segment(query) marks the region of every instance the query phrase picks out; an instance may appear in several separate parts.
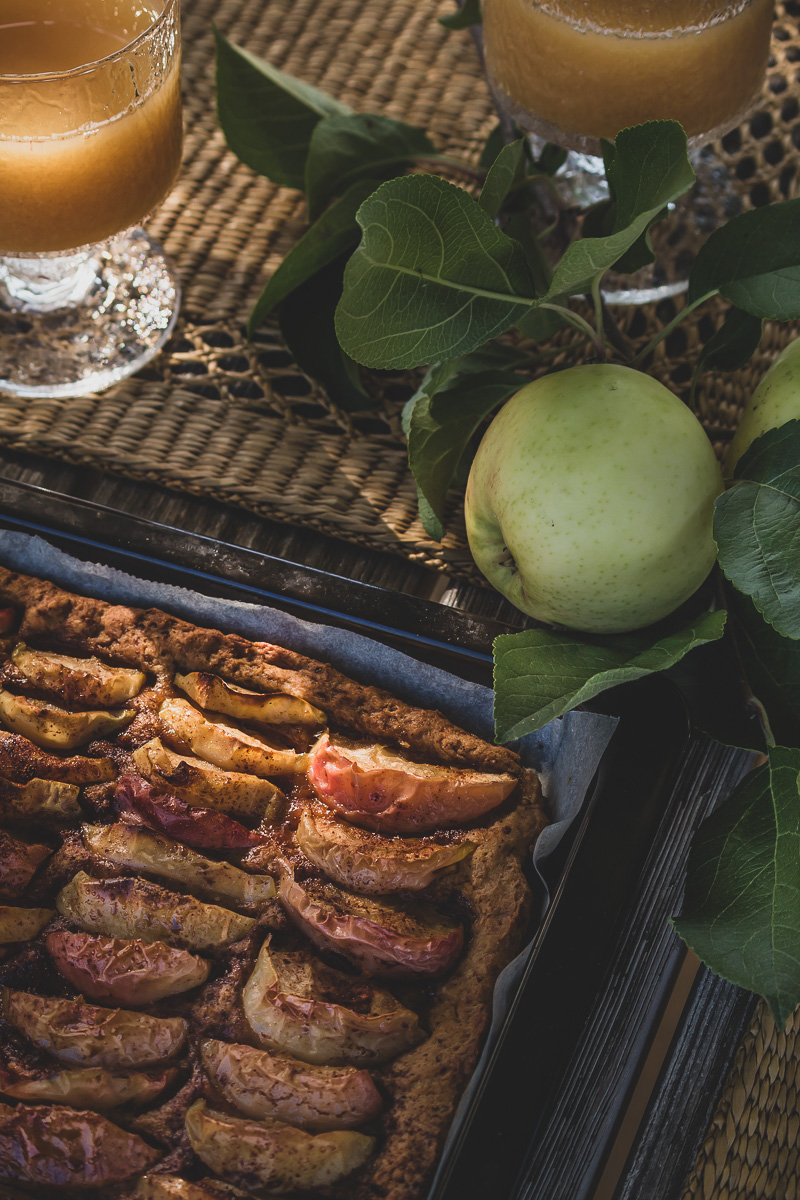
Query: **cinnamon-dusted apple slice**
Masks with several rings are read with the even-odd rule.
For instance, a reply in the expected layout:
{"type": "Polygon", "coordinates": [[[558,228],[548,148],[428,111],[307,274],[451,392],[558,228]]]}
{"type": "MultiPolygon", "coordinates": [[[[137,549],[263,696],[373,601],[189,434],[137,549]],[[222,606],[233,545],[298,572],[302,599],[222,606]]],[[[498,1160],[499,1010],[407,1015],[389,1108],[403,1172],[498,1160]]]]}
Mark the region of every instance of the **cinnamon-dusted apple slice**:
{"type": "Polygon", "coordinates": [[[161,785],[189,804],[210,807],[224,813],[252,821],[281,819],[285,806],[285,796],[276,785],[266,779],[236,771],[225,771],[199,758],[179,755],[165,747],[160,739],[152,739],[133,753],[133,762],[139,773],[157,785],[161,785]]]}
{"type": "Polygon", "coordinates": [[[78,801],[79,789],[76,785],[49,780],[35,778],[24,784],[19,784],[0,778],[0,812],[5,820],[13,822],[51,822],[61,825],[80,818],[82,814],[78,801]]]}
{"type": "Polygon", "coordinates": [[[207,1074],[227,1101],[246,1115],[255,1119],[274,1118],[313,1132],[355,1128],[382,1112],[383,1103],[368,1071],[350,1067],[335,1067],[306,1064],[288,1056],[257,1050],[251,1047],[210,1039],[201,1044],[202,1062],[207,1074]]]}
{"type": "Polygon", "coordinates": [[[0,899],[14,899],[19,897],[25,889],[40,865],[52,854],[50,846],[20,841],[0,828],[0,899]]]}
{"type": "Polygon", "coordinates": [[[47,908],[29,908],[0,905],[0,946],[28,941],[36,937],[44,927],[55,915],[55,911],[47,908]]]}
{"type": "Polygon", "coordinates": [[[257,1121],[247,1120],[211,1110],[204,1100],[198,1100],[187,1111],[185,1125],[192,1148],[199,1158],[214,1172],[249,1190],[264,1188],[270,1194],[310,1190],[332,1185],[364,1164],[374,1150],[375,1138],[353,1131],[335,1131],[313,1135],[282,1122],[273,1120],[257,1121]]]}
{"type": "Polygon", "coordinates": [[[159,716],[168,739],[181,749],[191,752],[225,770],[241,772],[262,777],[303,774],[308,766],[308,756],[276,745],[260,735],[242,730],[222,717],[213,722],[187,701],[180,699],[170,699],[163,702],[159,710],[159,716]]]}
{"type": "Polygon", "coordinates": [[[378,900],[343,891],[329,882],[316,881],[298,882],[287,875],[281,881],[278,897],[294,922],[321,949],[341,954],[373,976],[409,979],[438,976],[449,970],[460,955],[464,939],[462,926],[421,901],[400,903],[387,898],[378,900]]]}
{"type": "Polygon", "coordinates": [[[326,724],[327,718],[325,713],[301,699],[281,693],[263,693],[250,691],[227,682],[217,675],[199,672],[195,672],[185,675],[176,674],[173,683],[203,709],[226,715],[249,723],[270,725],[277,724],[299,724],[317,726],[326,724]]]}
{"type": "Polygon", "coordinates": [[[102,1068],[73,1068],[37,1078],[16,1078],[7,1072],[0,1072],[0,1093],[29,1102],[58,1103],[101,1111],[129,1104],[145,1105],[158,1097],[178,1073],[174,1068],[151,1074],[136,1072],[121,1074],[110,1072],[102,1068]]]}
{"type": "Polygon", "coordinates": [[[273,950],[266,941],[259,954],[256,966],[243,990],[243,1008],[249,1024],[261,1045],[268,1049],[286,1053],[307,1063],[336,1066],[367,1066],[381,1064],[419,1043],[424,1037],[416,1014],[402,1006],[391,994],[368,981],[353,978],[331,968],[315,959],[305,950],[285,952],[273,950]]]}
{"type": "MultiPolygon", "coordinates": [[[[213,1180],[210,1187],[203,1182],[191,1182],[177,1176],[160,1174],[148,1174],[138,1181],[136,1188],[130,1195],[130,1200],[241,1200],[250,1200],[251,1194],[244,1192],[230,1184],[221,1183],[218,1179],[213,1180]]],[[[4,1199],[0,1194],[0,1200],[4,1199]]]]}
{"type": "Polygon", "coordinates": [[[471,855],[476,847],[467,840],[438,843],[434,840],[396,837],[389,838],[336,819],[319,804],[305,809],[295,832],[295,839],[306,857],[321,869],[328,878],[344,887],[363,894],[388,894],[400,891],[414,891],[426,888],[437,878],[471,855]]]}
{"type": "Polygon", "coordinates": [[[62,757],[48,753],[21,735],[0,730],[0,775],[19,783],[25,783],[34,779],[58,781],[79,786],[111,781],[117,776],[117,768],[110,758],[88,758],[80,756],[62,757]]]}
{"type": "Polygon", "coordinates": [[[123,1010],[92,1006],[71,1000],[40,996],[25,992],[2,988],[2,1015],[40,1049],[48,1052],[61,1062],[84,1066],[116,1069],[135,1068],[159,1064],[174,1057],[182,1048],[186,1040],[187,1022],[180,1018],[159,1018],[123,1010]]]}
{"type": "Polygon", "coordinates": [[[135,715],[135,709],[125,709],[114,711],[70,711],[53,704],[0,690],[0,718],[9,729],[27,737],[38,746],[47,750],[71,750],[91,740],[119,730],[129,723],[135,715]]]}
{"type": "Polygon", "coordinates": [[[19,643],[12,653],[11,662],[36,688],[57,693],[67,704],[82,704],[106,708],[119,706],[130,700],[140,692],[146,681],[144,673],[135,669],[110,666],[97,658],[78,658],[29,648],[23,643],[19,643]]]}
{"type": "Polygon", "coordinates": [[[518,781],[511,775],[482,773],[467,769],[415,763],[396,751],[381,745],[353,743],[325,732],[309,753],[308,779],[318,796],[344,819],[378,832],[401,834],[425,833],[439,828],[471,822],[500,805],[510,794],[518,781]]]}
{"type": "Polygon", "coordinates": [[[112,937],[139,938],[149,942],[163,941],[200,953],[221,949],[244,938],[255,925],[255,920],[224,908],[171,892],[161,886],[130,877],[98,880],[80,871],[62,890],[56,898],[57,911],[89,931],[112,937]]]}
{"type": "Polygon", "coordinates": [[[71,1108],[61,1105],[11,1106],[0,1103],[0,1160],[4,1176],[28,1185],[94,1189],[126,1180],[152,1167],[163,1155],[139,1137],[120,1128],[96,1112],[71,1108]]]}
{"type": "Polygon", "coordinates": [[[49,934],[44,943],[60,973],[86,998],[101,1002],[110,1002],[125,1007],[140,1007],[199,986],[207,981],[211,965],[202,958],[159,941],[147,942],[140,939],[120,939],[78,932],[57,931],[49,934]]]}
{"type": "Polygon", "coordinates": [[[256,911],[264,907],[276,894],[274,879],[268,874],[251,875],[226,862],[212,860],[181,844],[144,828],[119,822],[112,825],[83,825],[82,832],[84,843],[91,852],[116,865],[130,870],[152,874],[181,885],[194,893],[256,911]]]}
{"type": "Polygon", "coordinates": [[[118,780],[115,790],[115,805],[126,821],[146,826],[194,849],[205,850],[248,850],[265,843],[267,839],[263,835],[250,830],[224,813],[191,805],[133,772],[128,772],[118,780]]]}

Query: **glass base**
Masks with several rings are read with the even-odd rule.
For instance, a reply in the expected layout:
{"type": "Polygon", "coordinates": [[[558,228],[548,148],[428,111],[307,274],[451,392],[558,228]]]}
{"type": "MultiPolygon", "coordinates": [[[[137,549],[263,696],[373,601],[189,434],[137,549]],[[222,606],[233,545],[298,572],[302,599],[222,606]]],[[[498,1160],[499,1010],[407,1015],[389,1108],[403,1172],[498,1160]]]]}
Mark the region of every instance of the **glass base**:
{"type": "MultiPolygon", "coordinates": [[[[697,180],[690,192],[668,207],[666,215],[651,228],[650,235],[655,257],[654,262],[634,273],[626,275],[610,272],[605,276],[602,291],[606,303],[613,305],[634,305],[656,302],[682,293],[687,290],[689,275],[698,251],[713,231],[743,209],[742,201],[733,179],[725,165],[715,154],[712,146],[708,145],[689,152],[697,180]]],[[[609,198],[602,158],[582,152],[571,151],[553,178],[563,208],[577,210],[576,235],[580,230],[583,210],[609,198]]],[[[534,155],[540,157],[545,144],[537,135],[528,135],[534,155]]]]}
{"type": "Polygon", "coordinates": [[[67,255],[43,255],[35,257],[0,257],[0,392],[27,398],[72,397],[101,391],[142,368],[158,354],[174,328],[180,302],[180,283],[175,269],[156,242],[140,229],[134,229],[104,244],[67,255]]]}

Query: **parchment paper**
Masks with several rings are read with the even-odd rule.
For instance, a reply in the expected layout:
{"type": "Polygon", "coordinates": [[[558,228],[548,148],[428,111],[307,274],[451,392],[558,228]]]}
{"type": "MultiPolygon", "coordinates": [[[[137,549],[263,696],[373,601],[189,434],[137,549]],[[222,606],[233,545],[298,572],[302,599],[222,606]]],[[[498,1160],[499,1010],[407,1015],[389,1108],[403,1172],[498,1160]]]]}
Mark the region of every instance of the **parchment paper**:
{"type": "MultiPolygon", "coordinates": [[[[178,587],[146,581],[102,565],[84,563],[49,545],[44,539],[0,529],[0,562],[11,569],[51,580],[65,589],[111,602],[141,607],[158,607],[194,623],[277,644],[329,662],[359,681],[379,685],[412,704],[438,709],[456,723],[493,741],[492,691],[423,663],[362,635],[298,619],[269,607],[207,597],[178,587]]],[[[577,815],[616,725],[615,719],[599,714],[573,712],[514,744],[524,763],[540,773],[552,823],[540,836],[533,851],[533,863],[542,885],[537,907],[540,920],[550,900],[538,866],[555,847],[577,815]]],[[[454,1137],[472,1087],[496,1037],[523,970],[529,946],[500,974],[495,990],[492,1028],[484,1052],[451,1128],[450,1138],[454,1137]]]]}

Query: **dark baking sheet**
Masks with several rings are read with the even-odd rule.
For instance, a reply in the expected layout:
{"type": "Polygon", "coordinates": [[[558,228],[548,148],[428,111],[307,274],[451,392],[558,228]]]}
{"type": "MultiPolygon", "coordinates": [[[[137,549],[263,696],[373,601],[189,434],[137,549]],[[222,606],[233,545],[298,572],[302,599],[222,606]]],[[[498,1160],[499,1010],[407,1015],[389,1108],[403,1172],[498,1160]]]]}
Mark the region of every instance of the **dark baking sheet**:
{"type": "MultiPolygon", "coordinates": [[[[623,719],[582,816],[547,867],[554,900],[531,948],[523,980],[479,1088],[428,1200],[536,1195],[537,1200],[573,1200],[590,1195],[680,960],[680,948],[675,942],[653,962],[651,937],[642,947],[637,914],[653,843],[680,797],[675,788],[689,745],[686,721],[672,691],[658,679],[607,694],[602,707],[623,719]],[[605,1023],[612,1032],[621,1016],[608,992],[609,977],[625,939],[646,984],[636,985],[641,1001],[621,1017],[628,1023],[609,1064],[607,1057],[615,1038],[592,1034],[605,1023]],[[551,1147],[561,1139],[570,1158],[554,1173],[536,1158],[545,1142],[551,1147]],[[591,1098],[598,1075],[606,1081],[602,1105],[591,1098]],[[553,1120],[567,1098],[567,1112],[554,1131],[553,1120]],[[576,1065],[575,1046],[583,1042],[588,1048],[576,1065]],[[579,1155],[568,1152],[577,1137],[582,1145],[579,1155]]],[[[269,603],[302,616],[365,632],[416,657],[480,682],[491,683],[491,642],[505,626],[429,602],[316,571],[39,488],[0,479],[0,525],[40,535],[77,558],[121,568],[133,574],[214,595],[269,603]]]]}

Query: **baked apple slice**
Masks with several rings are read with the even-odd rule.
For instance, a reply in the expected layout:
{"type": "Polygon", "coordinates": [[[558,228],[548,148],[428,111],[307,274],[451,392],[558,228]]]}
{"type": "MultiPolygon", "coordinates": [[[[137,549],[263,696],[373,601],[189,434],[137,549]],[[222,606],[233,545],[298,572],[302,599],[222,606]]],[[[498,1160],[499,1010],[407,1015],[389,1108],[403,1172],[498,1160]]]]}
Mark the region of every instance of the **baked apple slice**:
{"type": "Polygon", "coordinates": [[[78,872],[56,897],[57,911],[89,931],[112,937],[139,938],[149,942],[165,941],[199,953],[218,950],[244,938],[255,925],[255,920],[224,908],[169,891],[158,885],[130,877],[100,880],[94,879],[84,872],[78,872]]]}
{"type": "Polygon", "coordinates": [[[171,699],[163,702],[159,710],[159,716],[168,739],[181,749],[193,753],[223,769],[262,777],[303,774],[308,766],[308,755],[275,745],[260,735],[242,730],[222,717],[213,722],[187,701],[180,699],[171,699]]]}
{"type": "Polygon", "coordinates": [[[120,1128],[96,1112],[69,1108],[61,1105],[13,1106],[0,1104],[0,1169],[5,1177],[30,1185],[96,1188],[124,1181],[152,1167],[163,1156],[139,1137],[120,1128]]]}
{"type": "Polygon", "coordinates": [[[217,675],[199,672],[195,672],[185,675],[176,674],[173,683],[203,709],[226,715],[248,723],[272,725],[277,724],[302,724],[314,727],[326,724],[327,719],[325,713],[301,699],[281,693],[266,693],[254,692],[227,682],[217,675]]]}
{"type": "Polygon", "coordinates": [[[212,1171],[249,1190],[264,1188],[269,1194],[309,1190],[332,1185],[364,1164],[373,1152],[375,1138],[353,1131],[335,1131],[313,1135],[279,1121],[267,1120],[258,1122],[230,1116],[210,1109],[204,1100],[197,1100],[186,1113],[186,1129],[193,1151],[212,1171]]]}
{"type": "Polygon", "coordinates": [[[381,745],[354,743],[326,732],[316,742],[309,755],[308,779],[318,796],[332,809],[345,819],[378,832],[400,834],[417,834],[473,821],[500,805],[510,794],[518,782],[513,775],[482,773],[467,769],[415,763],[394,750],[381,745]]]}
{"type": "Polygon", "coordinates": [[[11,662],[35,687],[58,694],[68,704],[83,704],[106,708],[112,708],[124,704],[140,692],[146,681],[146,676],[139,670],[122,667],[112,667],[95,657],[81,659],[59,654],[32,649],[20,642],[12,653],[11,662]]]}
{"type": "Polygon", "coordinates": [[[258,1050],[246,1045],[229,1044],[218,1040],[206,1040],[201,1045],[202,1062],[208,1076],[229,1103],[249,1117],[257,1119],[272,1118],[315,1132],[354,1128],[375,1117],[383,1110],[382,1100],[367,1070],[306,1064],[288,1056],[258,1050]]]}
{"type": "Polygon", "coordinates": [[[21,735],[0,730],[0,775],[19,783],[25,783],[37,778],[41,780],[53,780],[80,786],[111,781],[117,776],[117,768],[110,758],[88,758],[80,756],[64,757],[48,753],[21,735]]]}
{"type": "Polygon", "coordinates": [[[367,981],[352,978],[321,963],[304,951],[290,952],[274,951],[266,941],[260,951],[255,968],[243,990],[243,1006],[246,1018],[260,1044],[268,1049],[286,1053],[307,1063],[336,1066],[348,1065],[365,1066],[381,1064],[419,1043],[424,1037],[416,1014],[402,1007],[391,994],[367,981]]]}
{"type": "Polygon", "coordinates": [[[130,1200],[240,1200],[250,1200],[252,1193],[246,1193],[230,1184],[221,1184],[219,1180],[212,1180],[212,1187],[205,1186],[203,1182],[191,1182],[177,1176],[160,1174],[148,1174],[139,1181],[135,1189],[130,1195],[130,1200]]]}
{"type": "Polygon", "coordinates": [[[280,884],[279,899],[296,925],[321,949],[342,954],[370,975],[408,979],[439,976],[451,968],[462,951],[464,938],[462,926],[421,902],[399,902],[386,898],[378,900],[343,891],[331,883],[311,880],[302,884],[285,875],[280,884]]]}
{"type": "Polygon", "coordinates": [[[26,942],[36,937],[44,927],[55,915],[54,910],[46,908],[29,908],[0,905],[0,945],[6,945],[18,942],[26,942]]]}
{"type": "Polygon", "coordinates": [[[305,808],[294,836],[304,855],[335,883],[363,894],[384,894],[425,889],[436,879],[470,856],[476,847],[467,840],[438,843],[431,839],[393,837],[389,838],[336,819],[320,806],[305,808]]]}
{"type": "Polygon", "coordinates": [[[22,842],[0,829],[0,897],[4,899],[16,899],[22,894],[38,868],[52,853],[51,848],[46,845],[22,842]]]}
{"type": "Polygon", "coordinates": [[[212,860],[185,846],[144,828],[119,822],[108,826],[83,825],[82,830],[84,844],[94,854],[125,869],[157,875],[203,896],[232,903],[237,906],[257,911],[276,895],[274,880],[267,874],[251,875],[226,862],[212,860]]]}
{"type": "Polygon", "coordinates": [[[31,1102],[68,1104],[73,1107],[101,1111],[130,1104],[145,1105],[157,1098],[177,1075],[176,1069],[168,1069],[155,1074],[136,1072],[121,1074],[112,1073],[102,1068],[73,1068],[38,1078],[15,1078],[6,1072],[0,1072],[0,1092],[13,1098],[31,1102]]]}
{"type": "Polygon", "coordinates": [[[2,1010],[6,1020],[40,1049],[49,1053],[61,1062],[90,1067],[102,1067],[116,1070],[156,1065],[172,1058],[183,1048],[188,1025],[182,1018],[158,1018],[125,1010],[97,1007],[66,999],[38,996],[30,993],[2,988],[2,1010]]]}
{"type": "Polygon", "coordinates": [[[132,756],[134,764],[140,774],[158,786],[162,786],[190,805],[204,806],[254,822],[262,820],[270,821],[281,819],[285,806],[285,797],[278,787],[268,780],[237,771],[225,771],[199,758],[179,755],[168,749],[157,737],[136,750],[132,756]]]}
{"type": "Polygon", "coordinates": [[[28,821],[54,823],[62,825],[80,818],[82,813],[78,800],[79,790],[78,786],[57,781],[35,778],[24,784],[19,784],[0,778],[0,804],[4,819],[16,823],[24,823],[28,821]]]}
{"type": "Polygon", "coordinates": [[[43,750],[71,750],[91,740],[117,731],[128,725],[135,715],[135,709],[123,709],[116,711],[70,711],[54,704],[0,690],[0,718],[9,729],[27,737],[43,750]]]}
{"type": "Polygon", "coordinates": [[[120,778],[115,789],[115,801],[117,809],[130,822],[145,825],[194,849],[247,850],[264,843],[266,839],[223,813],[206,808],[194,807],[178,797],[162,790],[158,786],[130,771],[120,778]]]}
{"type": "Polygon", "coordinates": [[[140,1007],[189,990],[207,982],[211,965],[202,958],[159,941],[147,942],[140,939],[120,939],[78,932],[57,931],[47,935],[45,945],[59,972],[86,998],[100,1002],[108,1002],[125,1007],[140,1007]]]}

